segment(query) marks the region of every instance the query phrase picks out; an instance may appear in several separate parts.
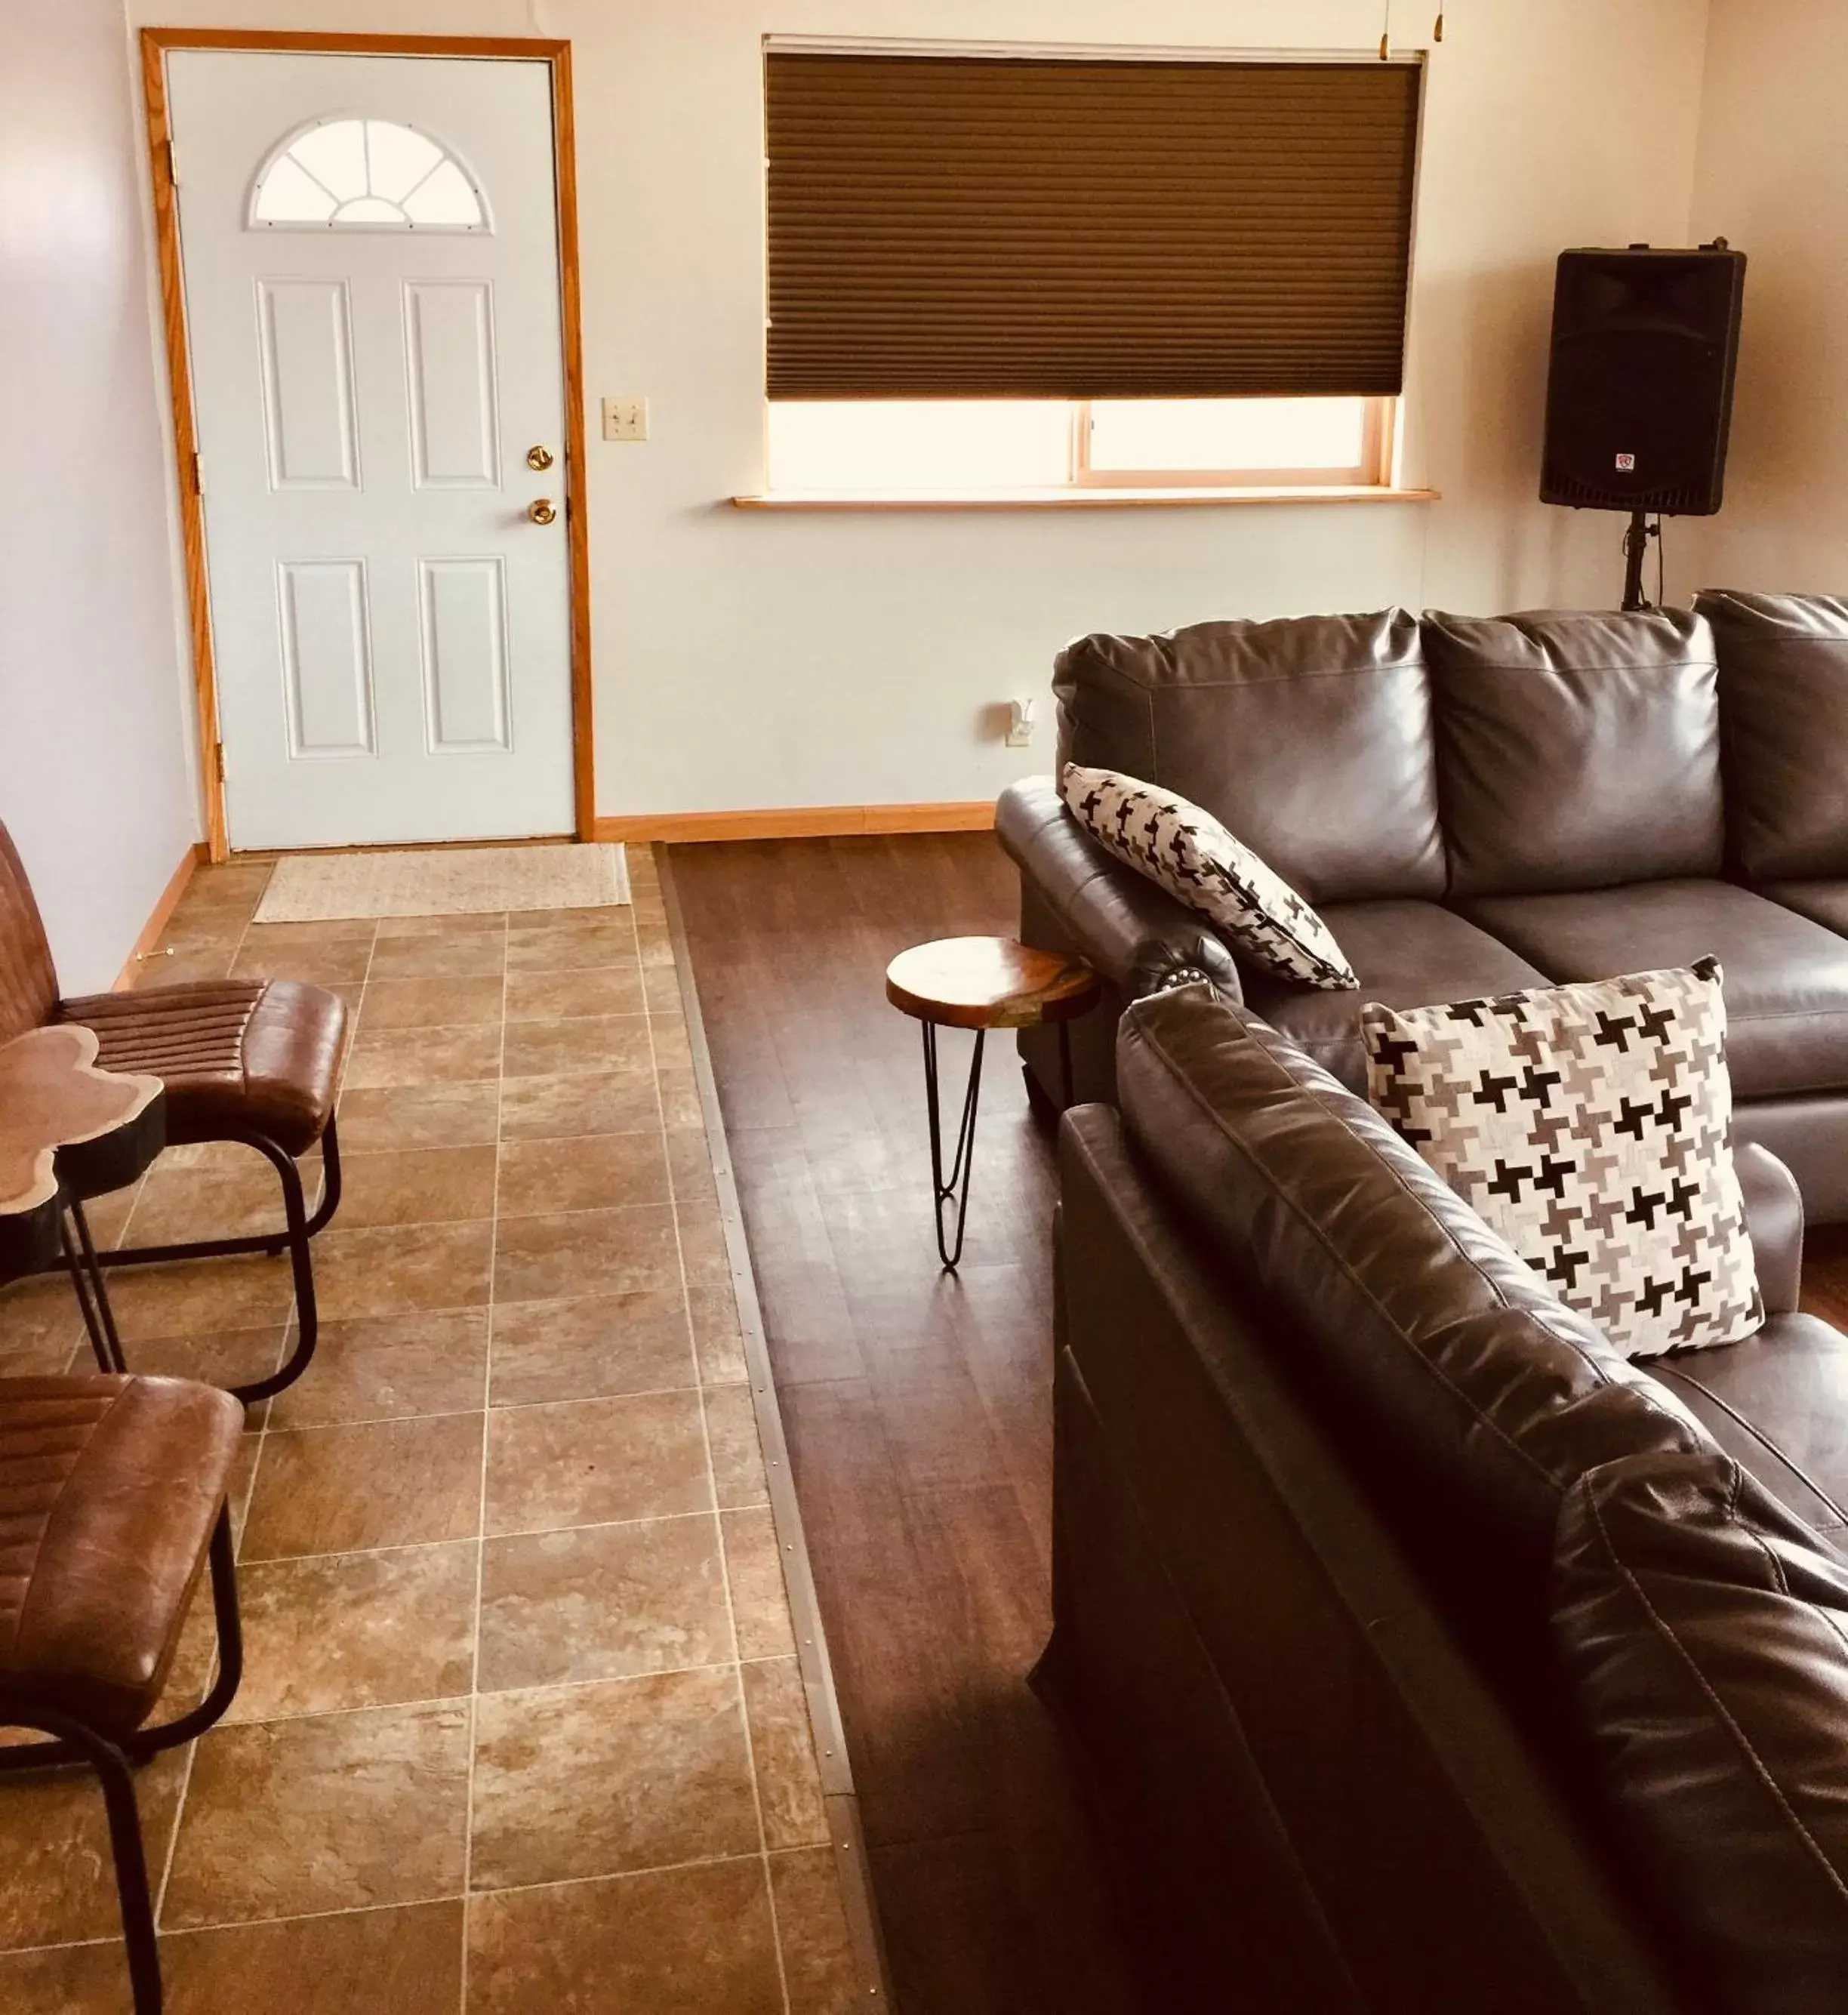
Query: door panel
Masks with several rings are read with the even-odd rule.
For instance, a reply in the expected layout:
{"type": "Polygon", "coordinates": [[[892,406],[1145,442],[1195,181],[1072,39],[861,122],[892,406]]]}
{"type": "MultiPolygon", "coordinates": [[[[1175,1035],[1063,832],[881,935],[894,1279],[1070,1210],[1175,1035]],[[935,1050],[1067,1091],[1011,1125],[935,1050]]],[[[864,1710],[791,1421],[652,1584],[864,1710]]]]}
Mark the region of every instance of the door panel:
{"type": "Polygon", "coordinates": [[[519,836],[569,832],[572,821],[569,566],[563,511],[547,526],[527,518],[534,498],[564,499],[565,410],[549,67],[538,62],[182,49],[167,56],[187,324],[201,452],[206,557],[231,844],[244,849],[519,836]],[[526,465],[533,445],[556,458],[543,476],[526,465]]]}
{"type": "Polygon", "coordinates": [[[497,559],[421,561],[428,743],[432,752],[447,753],[510,749],[504,569],[497,559]]]}
{"type": "Polygon", "coordinates": [[[358,488],[359,457],[347,289],[340,281],[259,279],[257,299],[271,487],[358,488]]]}
{"type": "Polygon", "coordinates": [[[292,758],[372,756],[375,751],[371,656],[364,561],[285,561],[278,569],[283,697],[292,758]]]}
{"type": "Polygon", "coordinates": [[[419,488],[492,489],[500,485],[491,288],[485,282],[407,282],[404,292],[414,486],[419,488]]]}

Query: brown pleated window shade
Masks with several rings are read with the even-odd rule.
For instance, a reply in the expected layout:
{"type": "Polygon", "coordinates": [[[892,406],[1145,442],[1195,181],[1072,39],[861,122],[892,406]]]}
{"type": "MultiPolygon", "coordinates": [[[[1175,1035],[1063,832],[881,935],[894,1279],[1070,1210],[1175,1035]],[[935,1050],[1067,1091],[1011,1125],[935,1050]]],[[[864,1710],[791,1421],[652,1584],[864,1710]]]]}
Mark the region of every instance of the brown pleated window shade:
{"type": "Polygon", "coordinates": [[[1392,63],[1132,61],[870,56],[772,51],[767,56],[769,393],[773,399],[1388,394],[1400,390],[1420,71],[1392,63]]]}

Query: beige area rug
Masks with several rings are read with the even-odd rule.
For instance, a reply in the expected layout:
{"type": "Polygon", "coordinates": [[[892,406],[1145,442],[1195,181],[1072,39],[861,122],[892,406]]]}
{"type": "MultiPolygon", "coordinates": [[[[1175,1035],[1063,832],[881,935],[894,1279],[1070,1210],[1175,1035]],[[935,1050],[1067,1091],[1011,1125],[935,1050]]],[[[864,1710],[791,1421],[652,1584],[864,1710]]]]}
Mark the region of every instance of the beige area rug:
{"type": "Polygon", "coordinates": [[[575,844],[298,855],[281,859],[271,875],[253,921],[265,923],[591,908],[630,902],[625,849],[619,844],[575,844]]]}

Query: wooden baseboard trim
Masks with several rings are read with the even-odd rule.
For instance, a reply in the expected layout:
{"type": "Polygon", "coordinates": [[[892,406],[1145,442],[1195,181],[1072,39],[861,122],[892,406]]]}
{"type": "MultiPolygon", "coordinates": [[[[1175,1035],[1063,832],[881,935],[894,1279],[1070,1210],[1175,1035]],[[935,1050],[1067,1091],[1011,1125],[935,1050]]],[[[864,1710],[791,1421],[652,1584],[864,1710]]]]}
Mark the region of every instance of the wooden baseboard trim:
{"type": "Polygon", "coordinates": [[[993,826],[995,803],[989,799],[918,803],[781,808],[734,811],[645,814],[600,817],[594,825],[598,842],[693,842],[755,839],[928,833],[985,830],[993,826]]]}
{"type": "Polygon", "coordinates": [[[208,857],[208,842],[200,840],[188,848],[164,889],[110,990],[124,991],[132,989],[146,956],[155,948],[197,868],[208,857]]]}

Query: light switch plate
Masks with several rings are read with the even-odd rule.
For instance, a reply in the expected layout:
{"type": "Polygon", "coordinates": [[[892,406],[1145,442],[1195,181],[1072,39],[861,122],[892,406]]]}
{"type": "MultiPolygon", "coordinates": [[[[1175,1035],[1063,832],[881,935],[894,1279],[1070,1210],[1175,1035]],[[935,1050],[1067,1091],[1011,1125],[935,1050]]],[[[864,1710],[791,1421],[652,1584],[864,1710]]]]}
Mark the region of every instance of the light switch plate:
{"type": "Polygon", "coordinates": [[[648,434],[648,400],[630,397],[605,397],[601,402],[603,438],[608,441],[645,442],[648,434]]]}

